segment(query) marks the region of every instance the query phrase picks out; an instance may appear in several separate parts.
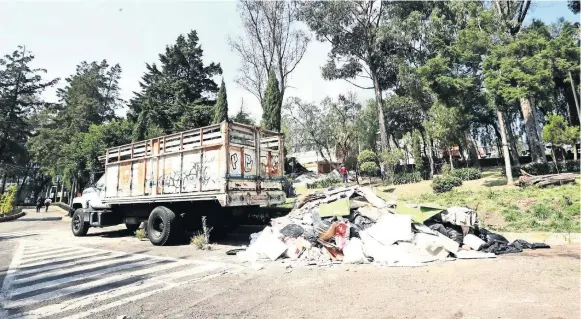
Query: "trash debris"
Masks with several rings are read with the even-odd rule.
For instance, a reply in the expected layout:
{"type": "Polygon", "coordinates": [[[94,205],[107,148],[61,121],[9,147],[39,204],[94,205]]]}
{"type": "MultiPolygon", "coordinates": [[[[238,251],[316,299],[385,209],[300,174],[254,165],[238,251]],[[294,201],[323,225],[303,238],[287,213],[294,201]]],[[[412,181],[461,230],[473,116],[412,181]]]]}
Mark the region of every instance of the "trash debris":
{"type": "Polygon", "coordinates": [[[393,213],[395,205],[382,200],[370,187],[352,186],[348,187],[331,187],[324,191],[317,191],[297,200],[295,207],[288,215],[272,219],[269,227],[258,233],[250,234],[250,246],[245,249],[233,249],[226,253],[236,254],[239,259],[252,265],[253,269],[262,267],[257,261],[269,259],[273,261],[283,257],[290,261],[286,269],[302,265],[324,267],[342,263],[351,264],[361,264],[370,263],[391,267],[420,267],[434,261],[447,261],[459,259],[474,259],[493,258],[499,254],[520,252],[524,249],[549,248],[548,245],[517,240],[510,244],[506,238],[479,226],[477,212],[467,207],[452,207],[440,210],[422,223],[413,222],[410,215],[393,213]]]}
{"type": "Polygon", "coordinates": [[[304,229],[300,226],[295,224],[288,224],[280,230],[281,234],[287,237],[296,238],[300,236],[304,233],[304,229]]]}
{"type": "Polygon", "coordinates": [[[464,236],[463,243],[468,246],[473,250],[480,250],[481,247],[487,243],[483,241],[483,240],[476,236],[472,234],[466,234],[468,235],[464,236]]]}
{"type": "Polygon", "coordinates": [[[235,248],[237,249],[233,249],[226,251],[227,256],[228,255],[235,255],[239,252],[242,252],[246,250],[246,248],[235,248]]]}

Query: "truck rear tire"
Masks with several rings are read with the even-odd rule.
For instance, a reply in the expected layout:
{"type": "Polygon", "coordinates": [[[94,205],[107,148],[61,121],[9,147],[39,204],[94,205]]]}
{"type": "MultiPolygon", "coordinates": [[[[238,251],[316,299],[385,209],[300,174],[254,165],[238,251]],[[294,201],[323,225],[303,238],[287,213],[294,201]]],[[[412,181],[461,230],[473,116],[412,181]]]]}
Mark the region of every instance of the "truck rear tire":
{"type": "Polygon", "coordinates": [[[147,233],[151,243],[154,245],[166,245],[172,242],[181,235],[178,218],[175,213],[166,207],[162,206],[158,206],[152,210],[147,223],[147,233]]]}
{"type": "Polygon", "coordinates": [[[90,226],[89,223],[84,221],[84,213],[82,208],[78,208],[74,213],[72,217],[71,226],[72,231],[74,235],[78,237],[86,235],[90,226]]]}

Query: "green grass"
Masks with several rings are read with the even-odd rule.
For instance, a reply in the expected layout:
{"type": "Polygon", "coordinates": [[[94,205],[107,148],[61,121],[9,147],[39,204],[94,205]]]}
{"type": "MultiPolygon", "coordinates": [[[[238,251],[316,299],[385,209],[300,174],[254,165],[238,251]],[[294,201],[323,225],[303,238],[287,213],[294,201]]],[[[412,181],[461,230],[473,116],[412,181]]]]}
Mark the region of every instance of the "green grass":
{"type": "Polygon", "coordinates": [[[525,188],[513,187],[498,189],[485,188],[479,191],[465,190],[454,190],[447,193],[436,195],[432,193],[425,193],[418,196],[409,196],[399,199],[405,203],[432,203],[446,207],[455,206],[468,206],[477,210],[481,221],[486,225],[496,230],[513,231],[540,231],[563,232],[579,232],[580,189],[578,184],[568,184],[568,185],[545,188],[529,187],[525,188]]]}

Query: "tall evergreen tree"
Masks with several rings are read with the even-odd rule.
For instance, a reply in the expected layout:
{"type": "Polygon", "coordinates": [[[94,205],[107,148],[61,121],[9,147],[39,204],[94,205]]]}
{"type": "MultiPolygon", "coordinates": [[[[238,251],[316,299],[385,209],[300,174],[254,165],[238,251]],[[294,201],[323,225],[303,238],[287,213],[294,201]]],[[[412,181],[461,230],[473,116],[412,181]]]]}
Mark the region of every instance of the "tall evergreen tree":
{"type": "Polygon", "coordinates": [[[275,72],[270,71],[266,89],[264,96],[265,96],[264,101],[263,115],[262,119],[264,128],[270,130],[276,131],[280,131],[281,127],[281,104],[280,100],[281,98],[278,81],[275,72]]]}
{"type": "Polygon", "coordinates": [[[211,63],[204,66],[203,59],[203,51],[196,31],[192,30],[186,35],[180,35],[174,44],[167,46],[165,52],[159,55],[160,67],[155,64],[146,64],[147,70],[140,83],[141,90],[131,101],[129,107],[128,118],[139,126],[145,126],[135,128],[134,139],[142,139],[148,137],[144,135],[148,130],[148,126],[156,126],[164,133],[169,133],[190,128],[208,125],[212,122],[216,94],[219,86],[214,82],[213,77],[222,74],[221,64],[211,63]],[[142,112],[142,119],[148,118],[148,121],[138,121],[142,112]]]}
{"type": "Polygon", "coordinates": [[[245,100],[241,99],[240,109],[239,110],[232,119],[233,122],[250,125],[255,125],[255,121],[251,118],[249,113],[245,111],[244,105],[244,101],[245,100]]]}
{"type": "Polygon", "coordinates": [[[219,123],[223,121],[228,120],[228,105],[226,87],[224,81],[222,80],[220,88],[218,92],[218,96],[217,101],[214,107],[214,112],[213,123],[219,123]]]}
{"type": "Polygon", "coordinates": [[[15,167],[24,166],[28,160],[28,152],[26,146],[27,141],[34,131],[34,127],[31,122],[31,117],[44,108],[46,104],[40,96],[45,89],[57,83],[58,79],[45,81],[40,74],[47,72],[43,69],[33,69],[30,65],[34,56],[23,47],[18,47],[18,49],[0,59],[0,178],[3,182],[0,186],[0,194],[3,193],[7,175],[15,167]]]}

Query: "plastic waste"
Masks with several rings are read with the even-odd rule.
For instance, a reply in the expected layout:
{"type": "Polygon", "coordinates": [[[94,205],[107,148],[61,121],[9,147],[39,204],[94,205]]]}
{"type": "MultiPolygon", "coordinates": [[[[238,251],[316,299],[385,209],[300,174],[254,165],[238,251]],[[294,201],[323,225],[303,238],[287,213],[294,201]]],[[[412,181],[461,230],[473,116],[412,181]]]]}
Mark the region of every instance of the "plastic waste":
{"type": "Polygon", "coordinates": [[[352,238],[346,245],[343,249],[343,256],[344,254],[343,261],[345,263],[358,264],[367,263],[368,260],[363,252],[363,242],[358,238],[352,238]]]}
{"type": "Polygon", "coordinates": [[[280,233],[284,236],[294,238],[296,238],[300,236],[304,233],[304,229],[300,226],[295,224],[288,224],[280,230],[280,233]]]}

